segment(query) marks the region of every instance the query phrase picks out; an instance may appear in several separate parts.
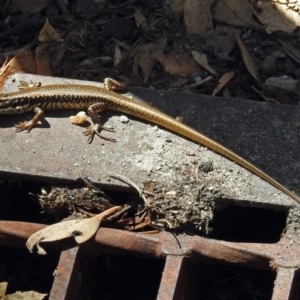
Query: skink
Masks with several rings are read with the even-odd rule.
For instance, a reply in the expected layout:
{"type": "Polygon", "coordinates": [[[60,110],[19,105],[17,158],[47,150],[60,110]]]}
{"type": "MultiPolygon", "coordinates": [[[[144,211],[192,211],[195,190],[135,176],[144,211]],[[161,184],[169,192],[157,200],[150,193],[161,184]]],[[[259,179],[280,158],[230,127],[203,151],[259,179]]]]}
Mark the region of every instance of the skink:
{"type": "Polygon", "coordinates": [[[84,133],[89,136],[88,141],[91,142],[95,134],[105,139],[100,133],[101,129],[108,130],[112,130],[100,125],[98,118],[98,114],[105,110],[112,110],[121,112],[150,122],[168,129],[173,132],[200,144],[218,153],[240,165],[255,174],[287,195],[300,204],[300,199],[290,191],[274,179],[258,168],[237,154],[206,136],[188,126],[181,123],[171,117],[148,105],[136,101],[109,89],[86,85],[76,84],[72,85],[64,84],[59,84],[55,85],[49,85],[28,89],[18,92],[0,95],[0,114],[18,114],[33,110],[37,113],[32,120],[20,123],[15,125],[17,131],[30,131],[43,116],[43,110],[78,109],[86,109],[93,123],[84,133]]]}

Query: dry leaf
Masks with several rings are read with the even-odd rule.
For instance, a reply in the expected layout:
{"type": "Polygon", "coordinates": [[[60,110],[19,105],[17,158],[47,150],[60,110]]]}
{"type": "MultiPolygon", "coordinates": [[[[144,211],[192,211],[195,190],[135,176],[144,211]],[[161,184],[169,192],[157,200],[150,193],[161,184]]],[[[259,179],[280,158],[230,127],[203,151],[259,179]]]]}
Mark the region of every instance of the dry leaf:
{"type": "Polygon", "coordinates": [[[116,45],[115,48],[113,62],[114,60],[114,66],[118,65],[121,62],[122,58],[122,53],[119,45],[116,45]]]}
{"type": "Polygon", "coordinates": [[[254,60],[252,56],[242,41],[239,36],[235,31],[235,30],[231,28],[232,32],[233,33],[235,37],[241,52],[243,60],[249,72],[256,81],[259,82],[258,76],[257,67],[254,60]]]}
{"type": "MultiPolygon", "coordinates": [[[[198,88],[199,87],[203,85],[213,79],[213,77],[211,76],[209,76],[205,78],[192,84],[183,86],[184,87],[176,88],[175,90],[190,89],[198,88]]],[[[172,89],[174,90],[174,88],[172,89]]]]}
{"type": "Polygon", "coordinates": [[[266,57],[264,59],[261,63],[260,66],[260,70],[261,68],[262,73],[272,75],[270,74],[274,74],[276,69],[276,63],[279,56],[280,58],[281,52],[281,50],[272,53],[266,57]]]}
{"type": "Polygon", "coordinates": [[[6,294],[7,286],[8,286],[8,282],[0,282],[0,300],[3,300],[6,294]]]}
{"type": "Polygon", "coordinates": [[[148,26],[147,20],[146,19],[142,14],[140,11],[141,10],[136,9],[135,12],[135,20],[137,27],[142,29],[145,30],[148,26]]]}
{"type": "MultiPolygon", "coordinates": [[[[214,55],[218,57],[218,59],[222,60],[223,59],[227,59],[229,55],[232,51],[234,48],[236,44],[236,40],[229,27],[219,24],[217,24],[214,31],[214,35],[209,39],[208,38],[205,45],[208,50],[213,51],[214,55]]],[[[241,30],[239,29],[235,29],[238,34],[239,34],[241,30]]]]}
{"type": "Polygon", "coordinates": [[[193,58],[194,58],[197,63],[205,69],[212,74],[216,76],[218,76],[218,73],[211,67],[210,66],[207,61],[206,55],[196,51],[192,51],[193,58]]]}
{"type": "Polygon", "coordinates": [[[6,78],[9,76],[18,73],[28,73],[35,74],[36,72],[36,63],[34,55],[30,49],[29,47],[26,47],[20,51],[16,56],[1,68],[0,86],[2,91],[6,78]]]}
{"type": "Polygon", "coordinates": [[[60,40],[61,38],[60,34],[53,28],[47,19],[39,35],[39,41],[42,42],[54,42],[60,40]]]}
{"type": "Polygon", "coordinates": [[[226,84],[233,78],[235,74],[234,71],[230,71],[230,72],[224,74],[219,80],[218,84],[215,88],[212,94],[214,96],[222,89],[223,89],[226,84]]]}
{"type": "Polygon", "coordinates": [[[147,81],[156,62],[156,57],[161,54],[162,54],[167,42],[166,38],[162,38],[153,43],[148,43],[150,44],[143,45],[138,48],[137,57],[138,63],[141,68],[143,72],[144,83],[147,82],[147,81]]]}
{"type": "Polygon", "coordinates": [[[214,31],[213,26],[212,18],[210,9],[212,4],[215,0],[201,0],[203,1],[195,0],[186,0],[184,3],[184,18],[187,34],[197,34],[207,38],[212,36],[214,31]]]}
{"type": "Polygon", "coordinates": [[[255,21],[252,16],[252,11],[249,5],[248,0],[216,0],[212,8],[212,16],[215,21],[225,24],[235,26],[251,28],[259,29],[263,29],[260,24],[255,21]]]}
{"type": "Polygon", "coordinates": [[[35,291],[27,291],[23,292],[17,291],[17,292],[5,296],[4,300],[41,300],[45,299],[48,295],[49,294],[45,294],[39,293],[35,291]]]}
{"type": "Polygon", "coordinates": [[[197,74],[201,71],[195,60],[188,55],[184,53],[180,53],[172,52],[173,53],[163,54],[157,57],[157,60],[164,66],[165,70],[171,74],[172,75],[178,75],[184,77],[192,76],[197,74]]]}
{"type": "Polygon", "coordinates": [[[147,226],[151,224],[151,219],[147,217],[146,218],[142,217],[143,218],[137,216],[133,217],[132,219],[132,217],[124,219],[122,219],[117,222],[119,228],[120,227],[126,228],[126,230],[136,230],[147,226]]]}
{"type": "Polygon", "coordinates": [[[92,217],[94,218],[82,219],[70,220],[55,224],[42,229],[31,235],[27,241],[26,245],[30,252],[33,252],[33,249],[36,245],[38,254],[44,255],[48,253],[40,246],[40,242],[50,242],[59,240],[64,239],[70,237],[74,237],[77,243],[81,240],[85,241],[92,237],[95,233],[99,227],[101,220],[96,217],[92,217]]]}
{"type": "Polygon", "coordinates": [[[263,88],[273,92],[273,94],[277,94],[280,92],[287,95],[295,96],[300,96],[300,81],[292,78],[288,76],[284,75],[284,76],[277,77],[273,77],[266,79],[265,83],[263,84],[263,88]]]}
{"type": "Polygon", "coordinates": [[[300,26],[300,21],[299,12],[294,11],[288,7],[288,1],[285,3],[280,3],[280,1],[249,1],[253,12],[258,19],[263,25],[267,32],[267,33],[271,33],[275,31],[281,31],[291,33],[298,27],[300,26]]]}
{"type": "Polygon", "coordinates": [[[37,74],[44,75],[53,76],[52,66],[56,66],[60,64],[62,58],[65,52],[65,45],[62,43],[60,34],[55,30],[47,20],[43,28],[40,33],[39,38],[40,42],[36,50],[37,74]]]}
{"type": "Polygon", "coordinates": [[[120,210],[121,208],[120,206],[116,206],[109,209],[94,217],[85,219],[68,220],[48,226],[36,232],[29,237],[26,243],[26,247],[27,247],[31,253],[36,245],[38,254],[45,255],[46,251],[39,244],[43,242],[48,242],[55,241],[63,239],[70,237],[74,237],[74,238],[78,244],[84,243],[94,235],[98,229],[102,219],[106,218],[120,210]]]}
{"type": "Polygon", "coordinates": [[[179,88],[183,86],[186,86],[187,82],[188,84],[188,79],[184,78],[178,78],[177,80],[170,83],[170,87],[173,88],[171,87],[175,87],[179,88]]]}

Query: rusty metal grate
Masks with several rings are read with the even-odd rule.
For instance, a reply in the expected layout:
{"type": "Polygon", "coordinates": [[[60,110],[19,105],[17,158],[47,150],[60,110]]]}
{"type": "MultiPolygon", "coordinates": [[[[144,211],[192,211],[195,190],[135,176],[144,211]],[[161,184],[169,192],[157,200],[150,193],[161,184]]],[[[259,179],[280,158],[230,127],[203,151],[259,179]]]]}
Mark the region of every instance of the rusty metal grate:
{"type": "MultiPolygon", "coordinates": [[[[247,293],[253,296],[256,292],[257,299],[299,299],[299,288],[297,283],[299,279],[300,249],[295,236],[282,235],[288,211],[257,208],[251,208],[250,220],[245,220],[244,207],[229,206],[219,212],[219,218],[225,220],[229,214],[232,224],[223,223],[223,227],[216,221],[215,239],[193,236],[178,235],[175,239],[173,234],[164,232],[152,235],[148,234],[127,232],[113,229],[101,228],[93,239],[79,247],[69,240],[49,244],[45,247],[50,254],[46,256],[31,255],[24,246],[27,239],[32,233],[47,225],[16,221],[0,221],[0,242],[1,264],[13,269],[14,262],[18,262],[17,272],[25,278],[18,278],[24,286],[30,282],[46,282],[41,286],[35,287],[49,294],[49,299],[201,299],[216,299],[219,293],[232,299],[248,299],[247,293]],[[260,240],[266,243],[261,243],[251,240],[258,235],[255,230],[268,224],[270,219],[276,226],[267,227],[265,233],[261,230],[260,240]],[[245,230],[252,224],[253,236],[249,236],[245,230]],[[236,227],[241,228],[240,232],[235,231],[235,235],[227,235],[236,227]],[[221,239],[234,240],[243,240],[248,242],[229,242],[221,239]],[[43,280],[37,279],[42,276],[43,280]]],[[[15,219],[23,220],[32,216],[27,216],[21,201],[15,211],[15,219]]],[[[295,214],[295,210],[291,210],[289,214],[295,214]]],[[[8,218],[13,219],[11,214],[8,218]]]]}
{"type": "MultiPolygon", "coordinates": [[[[229,264],[262,270],[269,270],[265,274],[267,278],[263,282],[271,283],[275,276],[272,272],[277,274],[273,289],[272,299],[299,299],[299,289],[297,283],[299,276],[298,270],[299,262],[299,247],[291,244],[289,239],[283,238],[277,244],[237,243],[219,241],[198,237],[178,236],[182,249],[179,248],[172,235],[164,232],[150,237],[144,234],[137,234],[102,228],[98,232],[94,240],[83,246],[80,249],[76,247],[67,249],[70,245],[58,243],[54,246],[51,245],[52,251],[65,249],[61,252],[50,293],[49,299],[62,299],[63,294],[65,299],[81,299],[77,296],[82,294],[82,299],[85,299],[83,286],[88,284],[83,280],[91,271],[91,266],[87,266],[86,258],[101,254],[101,258],[105,260],[113,260],[112,255],[121,255],[121,259],[125,259],[124,255],[144,256],[158,259],[161,262],[155,262],[151,259],[146,260],[146,265],[151,266],[154,277],[149,276],[145,282],[143,288],[134,290],[133,296],[124,295],[124,299],[194,299],[193,291],[200,292],[200,299],[205,299],[204,295],[208,296],[206,289],[210,284],[198,277],[200,271],[204,268],[211,271],[210,263],[219,273],[222,267],[217,265],[229,264]],[[191,266],[194,266],[194,275],[191,271],[191,266]],[[163,270],[161,278],[159,273],[163,270]]],[[[27,237],[35,231],[44,226],[39,224],[5,221],[1,221],[1,246],[23,247],[27,237]]],[[[135,280],[127,269],[121,269],[124,264],[120,263],[116,271],[123,274],[123,279],[130,276],[127,280],[133,284],[131,280],[142,281],[136,277],[135,280]]],[[[107,268],[100,267],[105,263],[90,258],[93,262],[93,270],[99,268],[98,272],[106,274],[107,268]]],[[[139,276],[144,278],[148,268],[141,267],[139,276]]],[[[103,283],[90,282],[90,288],[95,285],[103,286],[103,283]]],[[[113,292],[117,284],[110,283],[113,292]]],[[[251,273],[257,277],[261,271],[251,273]]],[[[237,274],[241,274],[242,270],[238,269],[237,274]]],[[[55,270],[48,270],[50,275],[55,270]]],[[[134,263],[141,264],[140,259],[134,263]]],[[[218,284],[211,282],[211,286],[218,284]]],[[[108,280],[104,277],[104,282],[108,280]]],[[[114,262],[116,268],[117,262],[114,262]]]]}

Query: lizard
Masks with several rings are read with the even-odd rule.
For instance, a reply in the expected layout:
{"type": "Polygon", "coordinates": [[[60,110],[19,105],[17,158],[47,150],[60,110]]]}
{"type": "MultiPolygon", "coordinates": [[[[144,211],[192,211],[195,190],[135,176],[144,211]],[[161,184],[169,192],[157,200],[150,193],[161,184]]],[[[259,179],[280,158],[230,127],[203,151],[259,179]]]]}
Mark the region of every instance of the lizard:
{"type": "Polygon", "coordinates": [[[112,128],[102,126],[98,117],[99,113],[105,110],[113,110],[133,116],[163,127],[190,140],[200,144],[227,158],[243,167],[275,187],[300,204],[300,198],[263,171],[248,161],[224,146],[203,134],[156,109],[142,102],[137,101],[112,90],[117,89],[122,89],[125,87],[116,81],[108,78],[104,82],[104,88],[100,87],[81,84],[58,84],[39,86],[32,88],[26,88],[20,91],[6,94],[0,94],[0,114],[18,114],[34,110],[35,116],[29,121],[21,122],[15,125],[16,132],[25,131],[29,132],[44,116],[44,110],[81,109],[87,109],[87,112],[92,121],[91,126],[87,127],[84,133],[88,138],[90,144],[95,136],[112,141],[116,140],[101,135],[101,130],[114,131],[112,128]]]}

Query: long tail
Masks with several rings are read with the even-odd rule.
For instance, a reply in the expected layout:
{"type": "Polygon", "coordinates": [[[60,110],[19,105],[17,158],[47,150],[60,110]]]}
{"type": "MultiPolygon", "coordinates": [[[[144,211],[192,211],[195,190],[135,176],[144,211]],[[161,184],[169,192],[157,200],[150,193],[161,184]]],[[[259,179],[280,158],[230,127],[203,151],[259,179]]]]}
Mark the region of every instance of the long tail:
{"type": "Polygon", "coordinates": [[[274,179],[258,168],[240,156],[236,154],[229,149],[225,147],[206,136],[188,126],[183,124],[179,122],[167,115],[145,104],[137,103],[131,101],[124,107],[119,107],[118,111],[119,110],[125,113],[130,114],[153,123],[159,125],[172,131],[182,136],[200,144],[216,152],[233,161],[256,175],[275,187],[300,204],[300,198],[295,195],[290,191],[274,179]]]}

